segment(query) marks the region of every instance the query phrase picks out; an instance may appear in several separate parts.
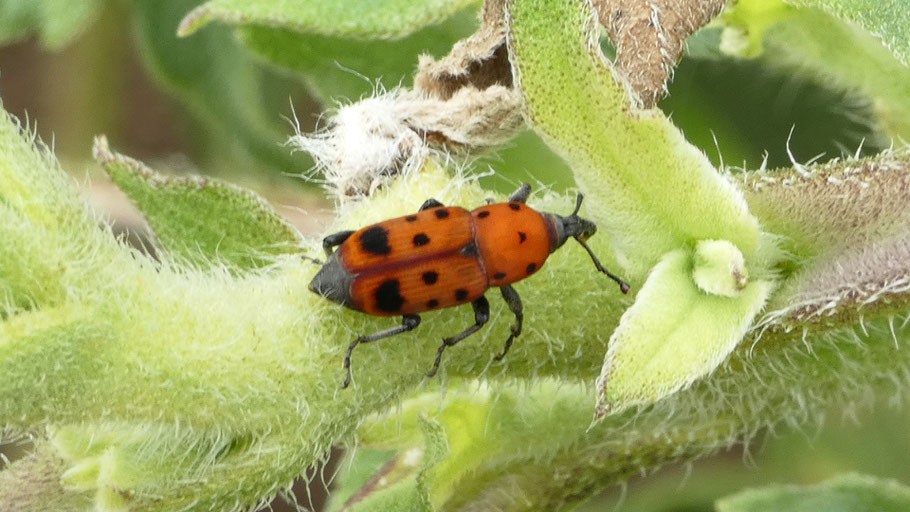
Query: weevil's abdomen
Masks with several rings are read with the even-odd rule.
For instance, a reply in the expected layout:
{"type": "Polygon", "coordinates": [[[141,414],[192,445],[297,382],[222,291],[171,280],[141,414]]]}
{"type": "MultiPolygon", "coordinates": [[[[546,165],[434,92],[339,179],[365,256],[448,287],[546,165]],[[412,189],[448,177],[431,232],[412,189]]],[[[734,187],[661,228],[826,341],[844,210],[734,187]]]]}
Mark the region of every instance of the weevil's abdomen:
{"type": "Polygon", "coordinates": [[[388,220],[360,229],[349,237],[338,249],[342,262],[348,271],[355,274],[365,271],[374,271],[386,267],[409,263],[442,254],[454,252],[472,242],[474,238],[471,213],[463,208],[457,207],[440,207],[425,210],[415,214],[388,220]]]}
{"type": "Polygon", "coordinates": [[[474,237],[474,220],[467,210],[457,207],[437,207],[414,214],[389,220],[360,229],[345,240],[317,274],[310,286],[311,290],[339,304],[377,316],[400,316],[467,303],[480,298],[488,286],[482,264],[479,260],[474,237]]]}
{"type": "Polygon", "coordinates": [[[356,309],[378,316],[398,316],[449,307],[474,301],[485,293],[487,286],[487,278],[480,263],[475,256],[457,252],[379,271],[363,272],[353,280],[351,291],[356,309]]]}
{"type": "Polygon", "coordinates": [[[537,272],[543,265],[551,251],[551,242],[553,227],[548,225],[548,219],[542,214],[522,203],[511,202],[488,205],[475,209],[471,213],[475,220],[475,237],[478,243],[479,254],[483,262],[490,286],[503,286],[523,279],[537,272]]]}

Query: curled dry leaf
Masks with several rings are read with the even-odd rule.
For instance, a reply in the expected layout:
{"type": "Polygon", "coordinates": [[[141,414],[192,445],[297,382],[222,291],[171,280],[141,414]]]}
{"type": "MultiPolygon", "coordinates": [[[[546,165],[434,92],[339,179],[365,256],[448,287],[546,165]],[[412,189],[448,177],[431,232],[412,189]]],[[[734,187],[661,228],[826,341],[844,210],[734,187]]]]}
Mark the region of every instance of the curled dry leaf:
{"type": "Polygon", "coordinates": [[[592,0],[601,22],[617,49],[616,67],[626,79],[631,90],[638,94],[642,107],[651,108],[667,91],[666,84],[676,63],[682,56],[686,39],[720,13],[727,0],[592,0]]]}
{"type": "Polygon", "coordinates": [[[504,0],[489,0],[484,5],[482,26],[474,35],[456,44],[449,55],[437,61],[428,56],[421,57],[413,90],[399,89],[343,107],[330,121],[327,130],[314,134],[297,134],[291,140],[292,144],[312,154],[330,189],[341,199],[370,194],[393,177],[420,169],[428,156],[434,152],[468,155],[506,142],[524,127],[521,96],[513,87],[512,73],[505,43],[504,0]]]}
{"type": "Polygon", "coordinates": [[[481,27],[476,33],[455,45],[449,55],[437,61],[430,56],[423,56],[420,60],[418,73],[415,79],[415,88],[426,92],[442,99],[449,99],[458,89],[468,86],[483,89],[495,84],[511,88],[512,84],[512,74],[505,42],[506,29],[504,12],[506,0],[487,0],[484,4],[481,27]]]}
{"type": "Polygon", "coordinates": [[[420,169],[432,153],[457,154],[478,151],[506,142],[524,125],[520,114],[521,97],[506,87],[496,85],[482,90],[472,87],[466,87],[457,91],[446,101],[417,90],[397,90],[343,107],[330,119],[328,128],[314,134],[297,133],[289,142],[312,155],[329,188],[340,199],[370,194],[395,176],[404,175],[420,169]]]}

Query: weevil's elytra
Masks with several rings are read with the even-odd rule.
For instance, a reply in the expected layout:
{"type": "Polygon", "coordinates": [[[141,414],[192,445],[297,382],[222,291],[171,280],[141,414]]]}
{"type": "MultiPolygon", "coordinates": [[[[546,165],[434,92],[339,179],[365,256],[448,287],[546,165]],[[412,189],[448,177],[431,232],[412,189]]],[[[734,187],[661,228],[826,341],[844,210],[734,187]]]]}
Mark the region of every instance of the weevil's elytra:
{"type": "Polygon", "coordinates": [[[624,294],[629,291],[628,285],[604,268],[584,241],[596,233],[596,224],[577,216],[583,198],[579,193],[574,211],[568,216],[539,212],[524,204],[530,193],[530,185],[524,184],[504,203],[489,204],[471,211],[458,207],[447,207],[433,199],[427,200],[417,214],[384,221],[353,232],[342,232],[327,236],[323,243],[328,259],[310,283],[310,290],[332,301],[358,311],[377,316],[403,316],[401,325],[369,335],[360,336],[350,344],[342,366],[348,371],[343,387],[347,387],[351,380],[350,366],[353,349],[360,343],[375,341],[415,329],[421,323],[419,313],[470,303],[475,312],[475,323],[460,333],[444,339],[428,377],[436,374],[444,351],[481,328],[489,318],[489,304],[483,294],[491,287],[499,287],[506,303],[516,319],[503,350],[495,359],[502,359],[522,330],[523,308],[520,296],[510,285],[539,271],[551,253],[572,237],[588,252],[598,270],[617,282],[624,294]]]}

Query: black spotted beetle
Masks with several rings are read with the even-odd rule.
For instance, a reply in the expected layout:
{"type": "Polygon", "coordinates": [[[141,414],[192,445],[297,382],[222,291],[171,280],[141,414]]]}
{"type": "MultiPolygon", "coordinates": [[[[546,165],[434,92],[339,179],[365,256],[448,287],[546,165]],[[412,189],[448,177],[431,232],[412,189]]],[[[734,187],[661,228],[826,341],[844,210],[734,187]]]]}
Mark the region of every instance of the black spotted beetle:
{"type": "Polygon", "coordinates": [[[343,387],[347,388],[351,381],[351,355],[357,344],[375,341],[415,329],[422,322],[418,313],[472,303],[476,323],[455,336],[444,338],[428,376],[435,376],[444,350],[479,330],[489,319],[489,304],[484,294],[491,287],[499,287],[505,301],[516,319],[503,351],[494,358],[501,361],[522,329],[523,309],[521,299],[511,284],[538,272],[551,253],[572,237],[588,252],[596,268],[618,283],[623,293],[629,293],[629,285],[603,267],[585,241],[597,232],[594,223],[577,215],[583,199],[581,193],[577,197],[575,209],[569,217],[539,212],[525,205],[532,188],[524,183],[506,202],[485,205],[470,211],[460,207],[447,207],[434,199],[427,200],[415,214],[388,220],[353,231],[343,231],[324,237],[323,247],[328,258],[309,284],[309,289],[327,299],[352,309],[376,316],[402,316],[402,325],[356,338],[348,348],[343,365],[347,372],[343,387]]]}

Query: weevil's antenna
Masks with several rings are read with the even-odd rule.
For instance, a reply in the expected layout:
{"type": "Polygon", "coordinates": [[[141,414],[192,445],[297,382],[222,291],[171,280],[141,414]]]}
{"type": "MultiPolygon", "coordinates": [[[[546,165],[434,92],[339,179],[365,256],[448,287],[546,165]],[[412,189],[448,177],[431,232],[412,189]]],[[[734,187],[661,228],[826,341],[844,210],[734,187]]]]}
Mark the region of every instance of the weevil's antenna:
{"type": "Polygon", "coordinates": [[[583,194],[580,193],[577,195],[576,206],[574,210],[571,215],[572,216],[576,216],[580,210],[580,207],[584,198],[583,194]]]}
{"type": "MultiPolygon", "coordinates": [[[[613,280],[618,283],[623,294],[628,294],[631,288],[627,283],[617,276],[613,274],[603,266],[593,252],[586,243],[577,236],[575,236],[576,241],[583,246],[592,259],[597,270],[605,274],[613,280]]],[[[581,196],[579,193],[579,205],[581,200],[581,196]]]]}

